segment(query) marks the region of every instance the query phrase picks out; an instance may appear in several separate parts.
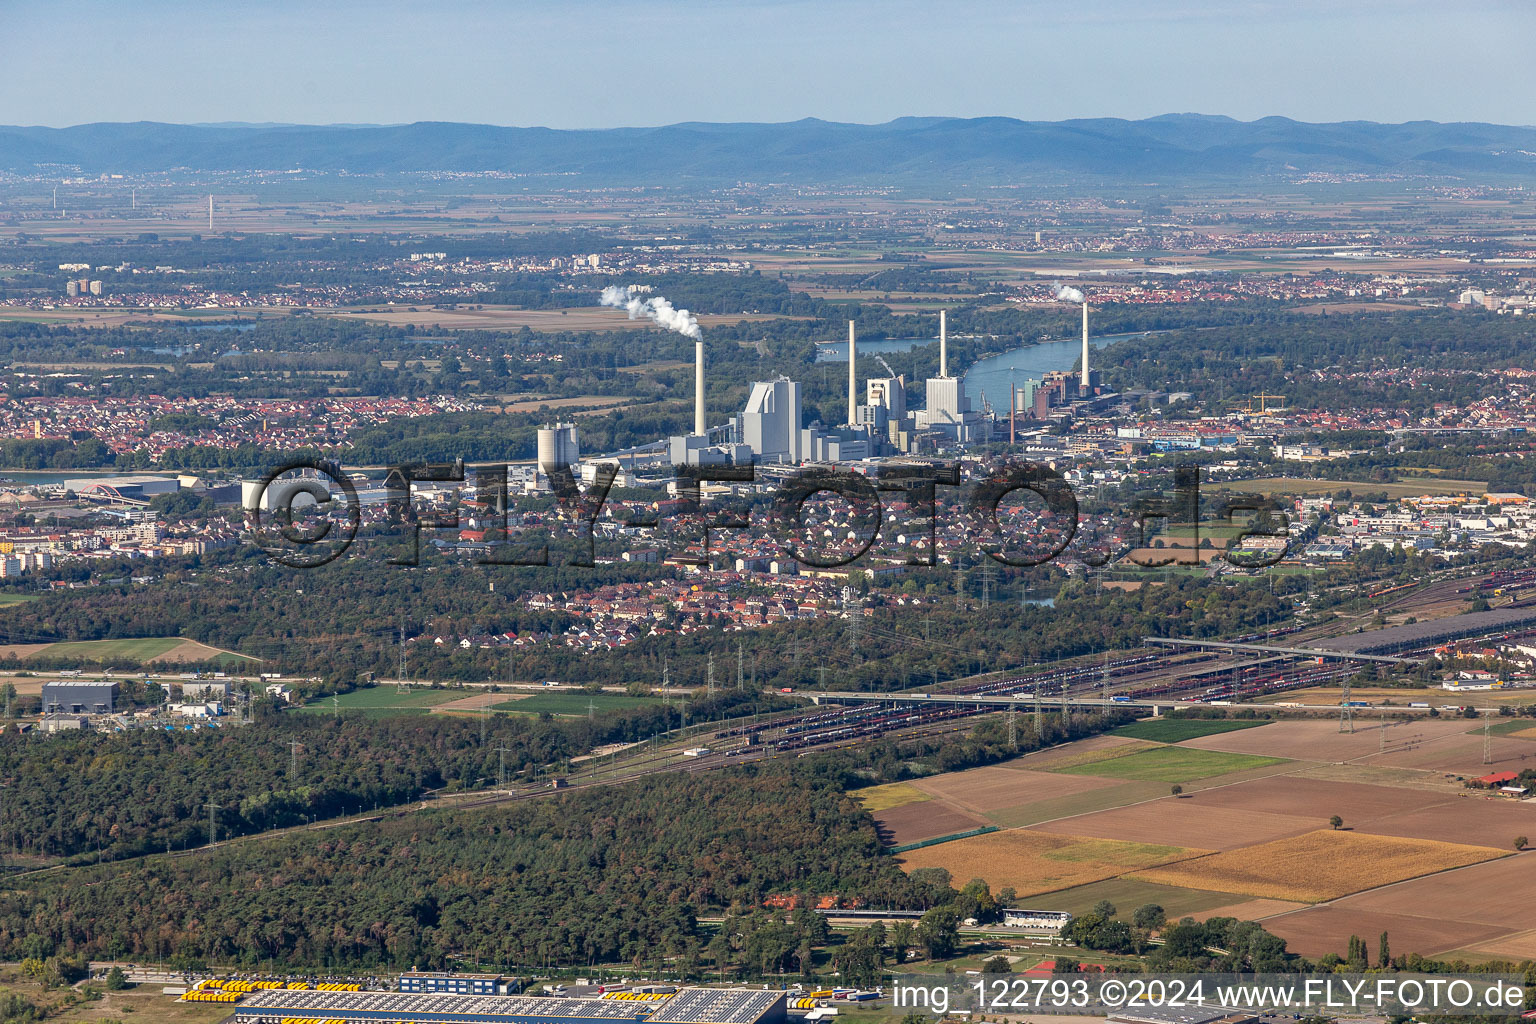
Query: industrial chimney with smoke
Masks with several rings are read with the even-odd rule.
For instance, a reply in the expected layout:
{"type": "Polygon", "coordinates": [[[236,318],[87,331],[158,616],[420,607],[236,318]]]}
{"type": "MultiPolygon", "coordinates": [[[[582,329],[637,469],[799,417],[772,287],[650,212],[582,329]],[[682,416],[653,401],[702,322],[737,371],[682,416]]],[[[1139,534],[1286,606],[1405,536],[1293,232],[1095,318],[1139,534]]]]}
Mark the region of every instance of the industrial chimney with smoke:
{"type": "Polygon", "coordinates": [[[707,427],[705,407],[705,362],[704,345],[701,339],[695,342],[695,404],[694,435],[704,436],[707,432],[707,427]]]}

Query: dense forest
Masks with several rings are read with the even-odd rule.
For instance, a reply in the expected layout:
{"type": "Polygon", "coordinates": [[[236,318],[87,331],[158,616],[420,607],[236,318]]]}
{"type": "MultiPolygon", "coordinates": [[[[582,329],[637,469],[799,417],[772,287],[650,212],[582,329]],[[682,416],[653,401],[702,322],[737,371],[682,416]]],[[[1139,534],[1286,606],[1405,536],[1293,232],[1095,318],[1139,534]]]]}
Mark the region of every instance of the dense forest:
{"type": "MultiPolygon", "coordinates": [[[[226,838],[416,800],[428,792],[481,788],[497,781],[503,763],[510,779],[531,775],[535,768],[557,767],[603,743],[642,741],[683,724],[678,709],[660,706],[609,712],[592,720],[493,715],[485,723],[468,716],[340,716],[284,712],[258,702],[256,719],[249,726],[187,731],[137,730],[116,733],[0,734],[0,853],[44,858],[76,855],[107,860],[199,846],[207,841],[211,802],[218,836],[226,838]]],[[[690,711],[698,721],[779,706],[775,701],[732,692],[697,696],[690,711]]]]}
{"type": "Polygon", "coordinates": [[[32,876],[0,896],[0,958],[72,952],[97,956],[259,964],[268,960],[330,966],[443,965],[462,955],[498,964],[581,965],[602,961],[700,957],[702,940],[694,915],[710,910],[755,906],[774,892],[858,894],[882,906],[919,906],[932,899],[882,853],[872,823],[832,780],[811,774],[745,768],[715,776],[668,776],[662,783],[586,791],[487,810],[439,812],[237,845],[187,857],[78,869],[63,877],[32,876]]]}

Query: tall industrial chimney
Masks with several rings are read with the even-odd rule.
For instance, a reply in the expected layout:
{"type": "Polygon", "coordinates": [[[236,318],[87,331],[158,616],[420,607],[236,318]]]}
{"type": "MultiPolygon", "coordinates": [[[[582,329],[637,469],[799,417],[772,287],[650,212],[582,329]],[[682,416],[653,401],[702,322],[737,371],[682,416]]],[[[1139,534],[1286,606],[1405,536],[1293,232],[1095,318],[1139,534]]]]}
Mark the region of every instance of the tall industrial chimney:
{"type": "Polygon", "coordinates": [[[1089,354],[1090,350],[1089,339],[1088,304],[1085,300],[1082,309],[1083,316],[1082,325],[1082,336],[1083,346],[1080,385],[1082,390],[1086,393],[1090,385],[1089,354]]]}
{"type": "Polygon", "coordinates": [[[856,374],[855,368],[856,350],[855,322],[851,319],[848,323],[849,334],[848,339],[848,426],[852,427],[857,425],[856,409],[857,403],[856,374]]]}
{"type": "Polygon", "coordinates": [[[940,359],[939,378],[948,378],[947,367],[947,333],[946,310],[941,309],[940,314],[940,359]]]}
{"type": "Polygon", "coordinates": [[[707,432],[707,427],[705,409],[705,382],[704,345],[701,340],[695,342],[696,383],[694,435],[704,436],[707,432]]]}

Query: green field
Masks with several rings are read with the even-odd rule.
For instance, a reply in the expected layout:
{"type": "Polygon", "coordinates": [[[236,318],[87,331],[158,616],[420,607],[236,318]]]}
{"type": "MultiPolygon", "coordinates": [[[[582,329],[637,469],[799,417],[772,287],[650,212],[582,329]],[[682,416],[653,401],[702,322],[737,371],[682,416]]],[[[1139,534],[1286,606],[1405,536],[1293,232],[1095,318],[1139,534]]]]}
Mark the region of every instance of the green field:
{"type": "Polygon", "coordinates": [[[1146,904],[1156,904],[1163,908],[1169,920],[1231,904],[1237,901],[1231,894],[1171,886],[1117,877],[1030,898],[1029,904],[1040,909],[1066,911],[1079,916],[1087,912],[1100,900],[1107,900],[1115,906],[1121,919],[1129,920],[1137,908],[1146,904]]]}
{"type": "Polygon", "coordinates": [[[137,638],[109,640],[60,642],[52,644],[39,654],[44,657],[79,658],[105,662],[117,659],[143,662],[162,655],[183,643],[180,638],[137,638]]]}
{"type": "MultiPolygon", "coordinates": [[[[1489,727],[1489,731],[1492,735],[1505,736],[1522,733],[1528,730],[1536,732],[1536,720],[1515,718],[1496,722],[1489,727]]],[[[1468,730],[1469,734],[1482,735],[1484,727],[1480,724],[1468,730]]]]}
{"type": "Polygon", "coordinates": [[[650,697],[639,697],[615,693],[595,693],[550,692],[546,693],[535,693],[527,697],[498,704],[493,707],[494,711],[524,714],[539,714],[546,713],[557,716],[585,716],[590,708],[597,713],[635,708],[661,703],[660,698],[650,697]]]}
{"type": "Polygon", "coordinates": [[[0,593],[0,606],[24,603],[37,600],[39,595],[16,593],[0,593]]]}
{"type": "Polygon", "coordinates": [[[1261,726],[1269,723],[1264,720],[1212,720],[1159,718],[1138,722],[1113,730],[1113,735],[1173,744],[1196,738],[1261,726]]]}
{"type": "Polygon", "coordinates": [[[1169,783],[1183,783],[1239,771],[1283,763],[1284,759],[1170,746],[1165,746],[1135,752],[1120,757],[1093,763],[1056,769],[1064,773],[1140,781],[1157,781],[1169,783]]]}
{"type": "Polygon", "coordinates": [[[334,702],[331,698],[322,698],[303,706],[301,710],[316,713],[329,713],[337,709],[341,711],[361,711],[369,715],[380,715],[424,713],[436,705],[464,697],[467,693],[461,690],[414,689],[407,692],[398,692],[392,684],[359,689],[338,696],[334,702]]]}

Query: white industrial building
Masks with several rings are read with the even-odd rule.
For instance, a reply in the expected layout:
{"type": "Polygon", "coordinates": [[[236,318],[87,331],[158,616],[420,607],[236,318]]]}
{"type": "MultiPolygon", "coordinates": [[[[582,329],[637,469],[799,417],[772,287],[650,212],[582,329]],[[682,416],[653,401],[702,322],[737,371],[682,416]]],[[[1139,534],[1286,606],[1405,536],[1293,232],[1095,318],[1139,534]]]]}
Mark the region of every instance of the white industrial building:
{"type": "Polygon", "coordinates": [[[777,380],[754,382],[744,411],[736,418],[738,440],[751,449],[754,461],[797,464],[803,460],[801,391],[799,383],[780,376],[777,380]]]}

